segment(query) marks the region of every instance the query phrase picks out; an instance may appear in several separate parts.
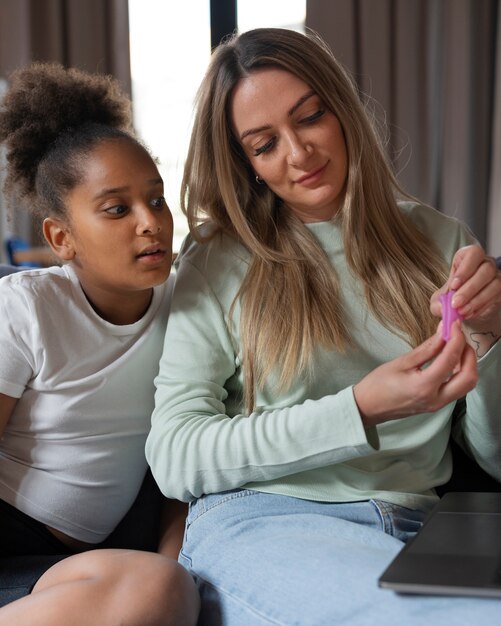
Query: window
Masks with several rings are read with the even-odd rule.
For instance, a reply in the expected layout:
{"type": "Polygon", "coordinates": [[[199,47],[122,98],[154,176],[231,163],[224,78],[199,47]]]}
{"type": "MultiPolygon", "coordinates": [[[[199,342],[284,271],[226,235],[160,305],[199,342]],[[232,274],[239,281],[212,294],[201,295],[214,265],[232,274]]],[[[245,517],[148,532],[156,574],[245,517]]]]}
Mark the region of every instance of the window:
{"type": "Polygon", "coordinates": [[[264,27],[279,27],[304,32],[304,28],[306,13],[306,0],[237,0],[237,12],[238,28],[239,32],[244,32],[255,28],[264,27]]]}
{"type": "MultiPolygon", "coordinates": [[[[187,230],[186,220],[180,210],[179,193],[185,156],[187,151],[192,120],[194,96],[210,59],[210,0],[193,0],[189,2],[157,0],[129,0],[130,44],[134,122],[138,134],[159,160],[159,168],[165,184],[166,198],[174,217],[174,250],[178,250],[187,230]]],[[[242,32],[256,27],[277,26],[304,31],[306,0],[237,0],[238,30],[242,32]]]]}
{"type": "Polygon", "coordinates": [[[159,161],[159,169],[165,183],[165,195],[174,217],[174,250],[178,250],[187,230],[186,221],[180,210],[179,194],[184,160],[187,150],[192,118],[194,96],[210,57],[210,13],[209,0],[197,0],[193,2],[174,2],[162,0],[129,0],[130,45],[134,123],[138,134],[159,161]]]}

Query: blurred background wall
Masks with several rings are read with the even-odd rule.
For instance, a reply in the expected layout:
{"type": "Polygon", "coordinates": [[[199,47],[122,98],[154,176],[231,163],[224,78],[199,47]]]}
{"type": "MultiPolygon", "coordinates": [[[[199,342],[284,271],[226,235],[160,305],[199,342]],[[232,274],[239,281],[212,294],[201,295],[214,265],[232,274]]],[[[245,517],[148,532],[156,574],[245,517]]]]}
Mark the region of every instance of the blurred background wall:
{"type": "Polygon", "coordinates": [[[480,241],[494,253],[501,255],[501,21],[499,0],[308,0],[306,24],[324,36],[336,55],[352,72],[364,95],[375,100],[375,114],[387,124],[388,148],[404,188],[435,207],[466,222],[480,241]]]}

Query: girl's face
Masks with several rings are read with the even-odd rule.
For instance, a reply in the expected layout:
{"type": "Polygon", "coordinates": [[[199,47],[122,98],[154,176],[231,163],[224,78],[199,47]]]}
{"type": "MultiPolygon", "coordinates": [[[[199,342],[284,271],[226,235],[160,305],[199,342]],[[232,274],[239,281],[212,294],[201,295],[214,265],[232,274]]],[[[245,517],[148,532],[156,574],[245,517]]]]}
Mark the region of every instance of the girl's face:
{"type": "Polygon", "coordinates": [[[127,139],[114,139],[101,142],[82,161],[83,173],[82,182],[67,195],[68,223],[64,236],[66,258],[72,262],[87,296],[98,312],[108,319],[106,312],[122,307],[131,312],[132,317],[142,314],[149,303],[152,287],[165,281],[170,272],[172,259],[173,220],[163,195],[163,182],[154,161],[144,149],[127,139]]]}
{"type": "Polygon", "coordinates": [[[255,172],[286,204],[303,222],[325,221],[333,217],[341,207],[344,198],[348,167],[347,151],[343,132],[336,116],[328,110],[315,92],[303,81],[289,72],[274,68],[266,68],[256,71],[239,81],[234,91],[231,104],[233,128],[255,172]]]}

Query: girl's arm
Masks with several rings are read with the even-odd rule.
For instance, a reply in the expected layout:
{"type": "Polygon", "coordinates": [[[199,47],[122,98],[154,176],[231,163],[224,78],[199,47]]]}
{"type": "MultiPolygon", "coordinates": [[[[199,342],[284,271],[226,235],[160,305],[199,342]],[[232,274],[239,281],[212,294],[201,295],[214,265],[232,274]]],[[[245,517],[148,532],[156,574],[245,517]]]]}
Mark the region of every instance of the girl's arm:
{"type": "Polygon", "coordinates": [[[185,522],[188,509],[187,504],[176,500],[166,499],[163,506],[162,514],[160,539],[158,552],[173,559],[177,560],[182,545],[185,526],[185,522]]]}
{"type": "Polygon", "coordinates": [[[0,393],[0,437],[3,433],[6,425],[13,411],[18,399],[4,394],[0,393]]]}

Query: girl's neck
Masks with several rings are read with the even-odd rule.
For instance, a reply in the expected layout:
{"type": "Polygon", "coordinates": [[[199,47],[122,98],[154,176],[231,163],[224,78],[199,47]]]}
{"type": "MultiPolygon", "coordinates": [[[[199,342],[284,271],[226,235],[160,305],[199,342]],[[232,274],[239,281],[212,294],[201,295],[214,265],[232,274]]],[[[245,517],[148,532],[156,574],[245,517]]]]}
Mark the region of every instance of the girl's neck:
{"type": "Polygon", "coordinates": [[[94,310],[101,318],[110,323],[116,325],[128,325],[133,324],[141,319],[149,308],[153,295],[153,288],[135,295],[131,294],[127,297],[121,298],[120,299],[115,296],[109,298],[107,302],[101,299],[98,305],[87,293],[83,286],[81,286],[89,303],[94,310]]]}
{"type": "Polygon", "coordinates": [[[112,291],[102,288],[98,285],[84,280],[79,276],[80,285],[89,303],[93,309],[101,318],[110,323],[116,325],[128,325],[133,324],[141,319],[145,314],[149,307],[152,300],[154,291],[153,287],[142,290],[134,291],[112,291]]]}

